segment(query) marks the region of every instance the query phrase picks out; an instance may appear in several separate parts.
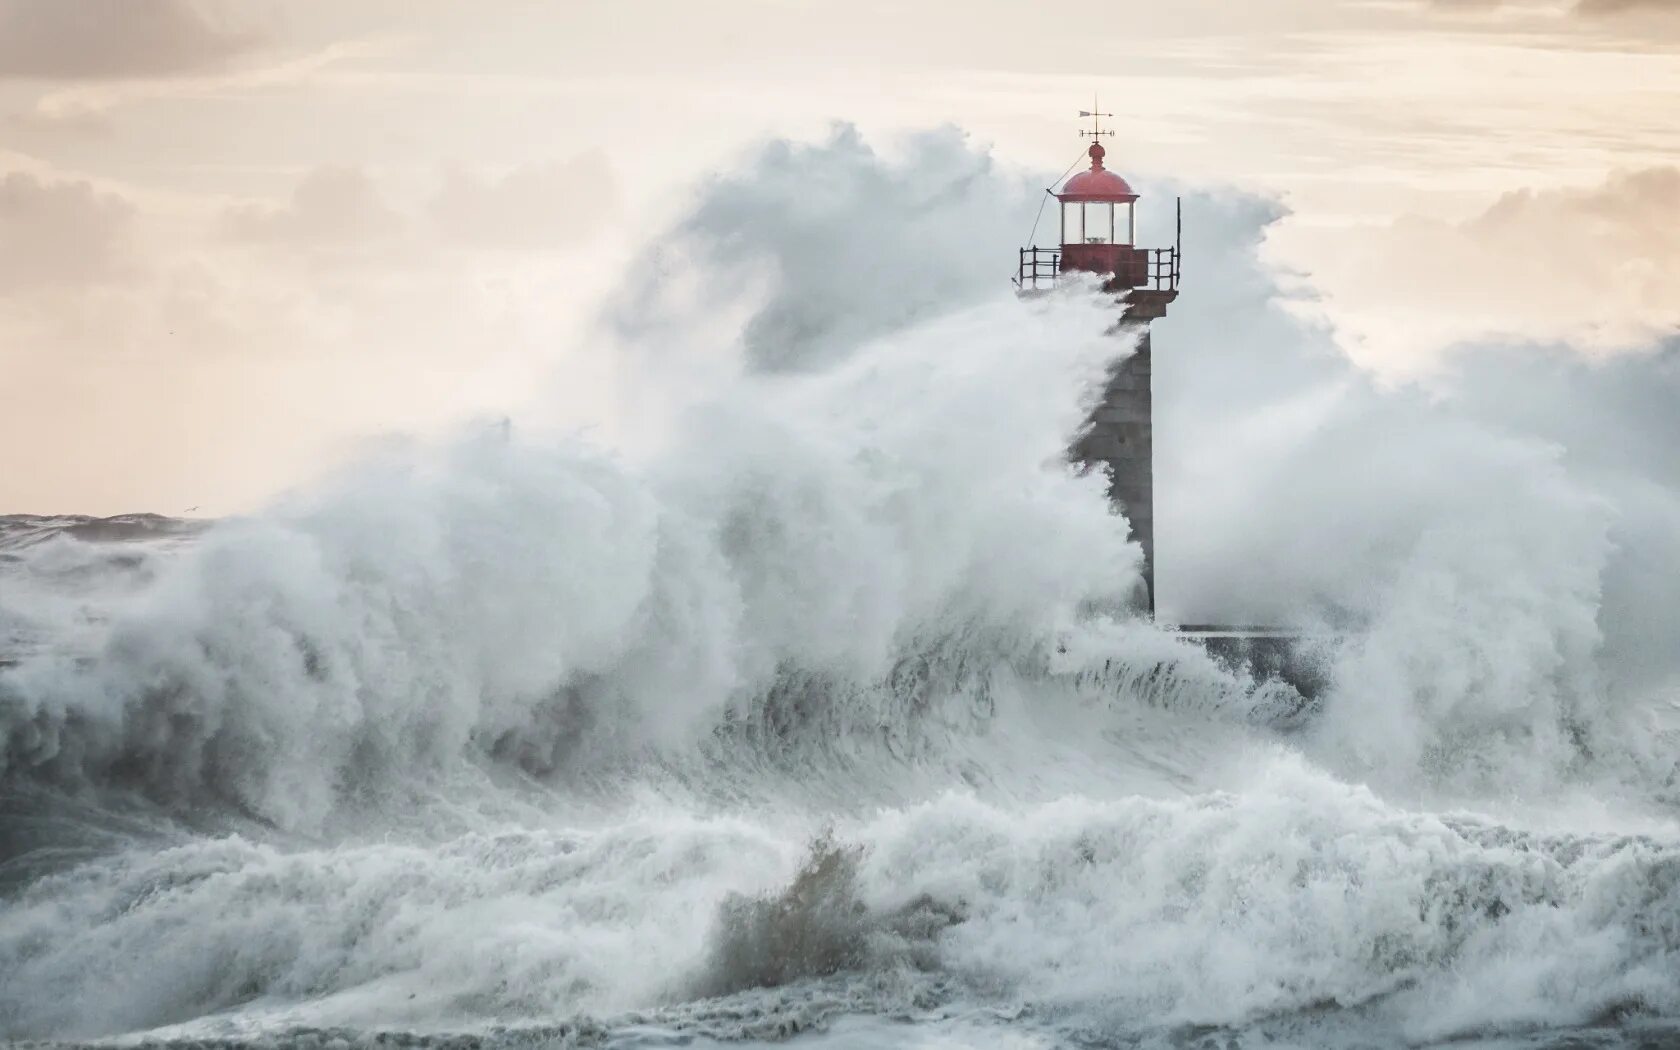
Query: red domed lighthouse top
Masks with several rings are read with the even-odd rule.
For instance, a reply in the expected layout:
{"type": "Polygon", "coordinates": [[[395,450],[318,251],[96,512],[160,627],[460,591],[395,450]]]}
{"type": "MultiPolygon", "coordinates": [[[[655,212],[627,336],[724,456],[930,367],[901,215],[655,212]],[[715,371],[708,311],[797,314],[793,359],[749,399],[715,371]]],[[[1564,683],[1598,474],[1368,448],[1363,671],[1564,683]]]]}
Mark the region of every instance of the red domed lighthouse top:
{"type": "Polygon", "coordinates": [[[1139,198],[1126,180],[1117,174],[1104,168],[1103,161],[1106,152],[1099,142],[1093,142],[1088,151],[1091,161],[1091,169],[1079,173],[1068,179],[1056,196],[1063,201],[1106,201],[1119,203],[1134,202],[1139,198]]]}
{"type": "Polygon", "coordinates": [[[1021,248],[1015,284],[1024,292],[1040,289],[1041,282],[1056,283],[1069,274],[1096,274],[1104,290],[1126,295],[1128,317],[1160,317],[1177,294],[1180,271],[1180,245],[1152,250],[1136,246],[1138,195],[1123,177],[1104,168],[1105,149],[1098,139],[1115,134],[1101,128],[1101,118],[1113,115],[1095,110],[1078,113],[1092,119],[1091,129],[1079,133],[1093,140],[1088,149],[1090,168],[1065,180],[1060,189],[1046,191],[1057,198],[1060,215],[1058,247],[1041,248],[1036,245],[1021,248]]]}

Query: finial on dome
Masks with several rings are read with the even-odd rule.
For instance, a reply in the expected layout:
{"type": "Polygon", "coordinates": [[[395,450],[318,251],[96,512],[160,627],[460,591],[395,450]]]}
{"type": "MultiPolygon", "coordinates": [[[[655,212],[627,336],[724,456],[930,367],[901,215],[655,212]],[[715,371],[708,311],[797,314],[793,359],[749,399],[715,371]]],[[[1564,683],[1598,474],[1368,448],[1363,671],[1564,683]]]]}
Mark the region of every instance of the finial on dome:
{"type": "Polygon", "coordinates": [[[1088,151],[1091,161],[1091,170],[1096,171],[1104,170],[1103,161],[1106,151],[1102,145],[1097,142],[1093,142],[1088,151]]]}

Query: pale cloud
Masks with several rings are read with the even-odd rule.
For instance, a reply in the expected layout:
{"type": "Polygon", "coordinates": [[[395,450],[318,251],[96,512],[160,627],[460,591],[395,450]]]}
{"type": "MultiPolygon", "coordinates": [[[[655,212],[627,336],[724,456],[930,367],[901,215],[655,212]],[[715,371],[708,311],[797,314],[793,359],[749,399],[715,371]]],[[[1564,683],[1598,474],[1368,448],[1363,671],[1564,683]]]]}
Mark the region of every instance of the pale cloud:
{"type": "Polygon", "coordinates": [[[603,152],[593,151],[569,160],[533,164],[516,168],[495,179],[456,169],[449,172],[439,193],[431,201],[428,214],[439,233],[453,242],[476,247],[539,249],[561,247],[601,232],[618,216],[621,191],[603,152]]]}
{"type": "Polygon", "coordinates": [[[1680,13],[1680,0],[1580,0],[1576,8],[1583,13],[1596,14],[1635,11],[1651,11],[1669,13],[1680,13]]]}
{"type": "Polygon", "coordinates": [[[435,237],[360,168],[328,165],[311,170],[280,200],[210,209],[194,224],[181,225],[171,198],[135,190],[117,191],[43,171],[12,173],[0,186],[0,447],[36,447],[45,435],[75,435],[46,457],[0,472],[0,505],[12,509],[116,511],[137,505],[169,511],[197,504],[208,514],[243,509],[336,461],[370,433],[426,431],[480,416],[520,411],[527,421],[555,413],[574,420],[597,400],[580,366],[568,395],[533,404],[558,356],[576,345],[576,323],[592,284],[617,268],[609,251],[582,261],[564,252],[481,252],[435,237]]]}
{"type": "Polygon", "coordinates": [[[371,179],[360,169],[328,165],[311,171],[296,187],[289,202],[278,206],[244,204],[230,209],[223,218],[224,229],[236,240],[274,241],[313,246],[350,246],[397,237],[405,227],[405,219],[384,201],[371,179]]]}
{"type": "Polygon", "coordinates": [[[369,38],[333,42],[304,53],[217,72],[204,71],[194,75],[147,78],[74,78],[37,96],[22,115],[24,120],[40,125],[86,124],[116,109],[150,102],[173,103],[239,96],[249,97],[260,92],[309,85],[336,67],[386,56],[400,45],[392,38],[369,38]]]}
{"type": "Polygon", "coordinates": [[[26,172],[13,171],[0,178],[0,294],[45,285],[73,285],[112,280],[130,267],[134,206],[121,196],[97,190],[88,182],[46,179],[26,172]]]}
{"type": "Polygon", "coordinates": [[[1445,9],[1493,11],[1497,10],[1552,14],[1569,14],[1588,17],[1639,12],[1654,12],[1660,14],[1680,13],[1680,0],[1426,0],[1434,7],[1445,9]]]}
{"type": "Polygon", "coordinates": [[[1409,215],[1386,227],[1355,228],[1318,242],[1308,280],[1325,296],[1318,305],[1345,336],[1352,353],[1379,367],[1403,372],[1429,368],[1451,344],[1493,340],[1565,342],[1583,351],[1601,353],[1641,349],[1680,331],[1680,227],[1664,218],[1680,215],[1680,167],[1658,167],[1615,174],[1597,186],[1509,192],[1481,213],[1461,223],[1409,215]]]}
{"type": "Polygon", "coordinates": [[[218,69],[259,45],[263,38],[251,27],[232,18],[228,9],[193,0],[0,0],[0,76],[39,79],[118,79],[174,76],[218,69]]]}

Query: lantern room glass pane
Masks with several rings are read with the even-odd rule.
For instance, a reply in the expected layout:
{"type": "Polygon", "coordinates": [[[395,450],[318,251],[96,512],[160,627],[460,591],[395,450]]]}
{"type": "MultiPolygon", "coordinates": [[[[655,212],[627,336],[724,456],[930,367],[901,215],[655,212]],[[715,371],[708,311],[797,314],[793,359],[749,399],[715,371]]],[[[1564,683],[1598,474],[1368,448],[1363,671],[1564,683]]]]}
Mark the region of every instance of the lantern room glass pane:
{"type": "Polygon", "coordinates": [[[1114,242],[1114,232],[1115,205],[1108,202],[1087,202],[1084,207],[1084,243],[1093,244],[1110,244],[1114,242]]]}
{"type": "Polygon", "coordinates": [[[1135,201],[1116,205],[1115,226],[1115,243],[1130,245],[1135,244],[1135,201]]]}
{"type": "Polygon", "coordinates": [[[1076,244],[1083,243],[1084,235],[1083,206],[1081,202],[1070,202],[1062,204],[1062,244],[1076,244]]]}

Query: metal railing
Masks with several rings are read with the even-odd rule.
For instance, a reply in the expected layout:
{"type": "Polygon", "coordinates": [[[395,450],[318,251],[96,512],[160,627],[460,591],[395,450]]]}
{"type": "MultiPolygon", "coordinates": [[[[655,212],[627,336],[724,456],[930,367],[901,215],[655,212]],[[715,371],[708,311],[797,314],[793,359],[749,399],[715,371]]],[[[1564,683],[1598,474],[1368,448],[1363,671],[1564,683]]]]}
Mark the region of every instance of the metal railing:
{"type": "MultiPolygon", "coordinates": [[[[1127,267],[1134,272],[1119,274],[1128,280],[1128,286],[1156,291],[1177,291],[1181,275],[1181,253],[1177,247],[1156,249],[1139,249],[1143,265],[1137,268],[1127,267]]],[[[1061,264],[1062,248],[1042,248],[1034,246],[1019,249],[1018,268],[1014,283],[1019,290],[1034,290],[1052,286],[1064,273],[1061,264]]]]}
{"type": "Polygon", "coordinates": [[[1162,291],[1177,291],[1180,277],[1180,252],[1176,246],[1172,248],[1148,250],[1148,263],[1149,287],[1162,291]]]}
{"type": "Polygon", "coordinates": [[[1035,246],[1019,249],[1018,272],[1014,282],[1018,289],[1037,289],[1043,286],[1053,286],[1060,275],[1060,248],[1039,248],[1035,246]]]}

